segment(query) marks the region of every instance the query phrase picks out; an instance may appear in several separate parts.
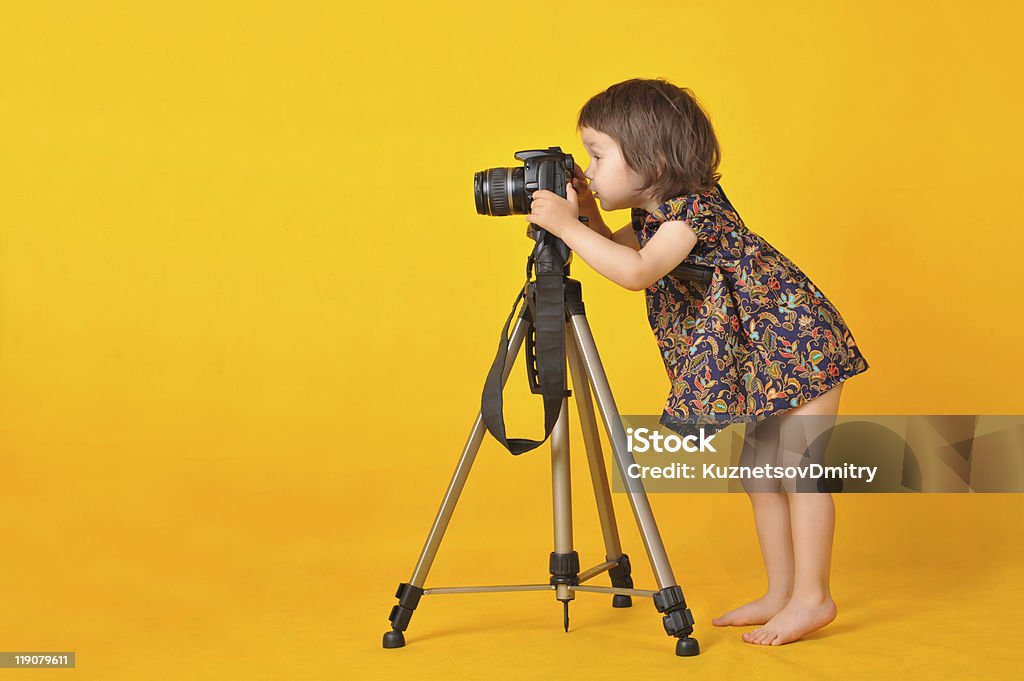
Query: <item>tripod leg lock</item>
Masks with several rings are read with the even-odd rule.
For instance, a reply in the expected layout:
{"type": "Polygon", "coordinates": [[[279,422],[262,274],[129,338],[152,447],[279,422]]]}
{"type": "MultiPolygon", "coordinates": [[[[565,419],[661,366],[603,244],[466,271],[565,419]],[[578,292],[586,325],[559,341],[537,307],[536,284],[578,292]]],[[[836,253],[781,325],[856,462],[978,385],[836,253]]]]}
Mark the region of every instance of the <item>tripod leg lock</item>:
{"type": "Polygon", "coordinates": [[[654,594],[653,599],[658,612],[664,613],[663,624],[668,635],[678,637],[685,637],[692,633],[695,620],[686,605],[681,587],[677,586],[668,587],[654,594]]]}
{"type": "Polygon", "coordinates": [[[563,584],[574,585],[578,585],[579,581],[578,577],[580,569],[578,552],[572,551],[573,552],[561,554],[554,552],[550,553],[549,567],[549,571],[551,575],[550,584],[555,585],[563,584]]]}
{"type": "Polygon", "coordinates": [[[633,588],[634,584],[631,575],[631,567],[628,555],[622,554],[617,561],[617,565],[608,571],[613,587],[633,588]]]}
{"type": "Polygon", "coordinates": [[[404,631],[407,627],[423,593],[423,589],[407,583],[401,583],[396,592],[395,597],[399,599],[399,605],[394,605],[388,618],[392,625],[393,630],[398,631],[404,631]]]}

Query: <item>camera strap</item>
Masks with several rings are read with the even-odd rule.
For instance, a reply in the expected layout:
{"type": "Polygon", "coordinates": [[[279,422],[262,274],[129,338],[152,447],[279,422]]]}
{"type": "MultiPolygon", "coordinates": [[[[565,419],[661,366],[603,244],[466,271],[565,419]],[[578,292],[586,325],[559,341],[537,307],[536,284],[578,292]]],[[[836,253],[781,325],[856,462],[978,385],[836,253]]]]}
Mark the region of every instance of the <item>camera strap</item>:
{"type": "Polygon", "coordinates": [[[534,260],[532,255],[527,264],[527,282],[516,298],[511,313],[502,330],[496,357],[487,375],[481,401],[481,414],[488,431],[514,456],[534,449],[547,440],[559,416],[563,398],[571,394],[566,388],[564,336],[565,329],[564,270],[560,267],[538,267],[536,280],[531,287],[529,279],[534,260]],[[526,307],[521,314],[528,326],[526,338],[526,364],[528,381],[532,393],[543,395],[545,436],[540,441],[522,438],[507,438],[503,415],[503,388],[502,384],[510,339],[509,328],[520,302],[525,300],[526,307]]]}

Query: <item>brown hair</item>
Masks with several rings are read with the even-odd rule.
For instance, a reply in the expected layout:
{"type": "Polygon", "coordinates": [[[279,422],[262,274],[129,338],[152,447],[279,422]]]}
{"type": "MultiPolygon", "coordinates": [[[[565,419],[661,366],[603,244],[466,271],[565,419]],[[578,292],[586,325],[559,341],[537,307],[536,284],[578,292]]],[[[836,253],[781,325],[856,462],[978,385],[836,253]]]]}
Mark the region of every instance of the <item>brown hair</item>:
{"type": "Polygon", "coordinates": [[[618,143],[628,166],[641,176],[644,189],[660,202],[679,196],[710,191],[722,176],[716,171],[721,159],[720,147],[709,118],[689,88],[681,88],[663,79],[632,79],[611,86],[586,102],[579,112],[577,130],[588,127],[608,135],[618,143]]]}

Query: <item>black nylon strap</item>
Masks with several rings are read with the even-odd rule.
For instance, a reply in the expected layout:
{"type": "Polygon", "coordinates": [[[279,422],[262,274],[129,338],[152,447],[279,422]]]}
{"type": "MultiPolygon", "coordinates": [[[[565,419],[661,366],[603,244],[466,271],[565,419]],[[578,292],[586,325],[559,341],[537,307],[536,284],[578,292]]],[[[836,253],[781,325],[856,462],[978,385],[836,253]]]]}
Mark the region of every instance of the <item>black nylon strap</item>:
{"type": "Polygon", "coordinates": [[[564,272],[543,272],[538,270],[535,284],[531,287],[528,280],[516,298],[511,313],[504,326],[499,341],[497,354],[486,378],[481,401],[481,413],[487,430],[514,456],[534,449],[547,440],[558,418],[563,398],[569,394],[565,387],[565,365],[564,342],[565,320],[564,293],[564,272]],[[503,416],[503,388],[501,382],[504,373],[509,342],[509,328],[520,302],[525,299],[527,308],[522,315],[529,327],[527,331],[527,371],[531,392],[543,395],[545,432],[543,439],[507,438],[503,416]]]}

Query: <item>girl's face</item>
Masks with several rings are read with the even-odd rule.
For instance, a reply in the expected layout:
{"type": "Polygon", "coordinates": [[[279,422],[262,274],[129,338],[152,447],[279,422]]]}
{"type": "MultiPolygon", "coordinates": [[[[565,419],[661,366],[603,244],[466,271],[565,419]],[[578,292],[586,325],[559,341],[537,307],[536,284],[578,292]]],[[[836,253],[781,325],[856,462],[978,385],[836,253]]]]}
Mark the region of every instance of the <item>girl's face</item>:
{"type": "Polygon", "coordinates": [[[657,207],[657,203],[649,196],[641,192],[642,178],[626,164],[619,146],[615,140],[606,134],[588,127],[582,127],[581,132],[582,142],[592,161],[584,172],[589,182],[589,187],[599,199],[603,210],[608,211],[636,207],[643,208],[649,211],[657,207]]]}

